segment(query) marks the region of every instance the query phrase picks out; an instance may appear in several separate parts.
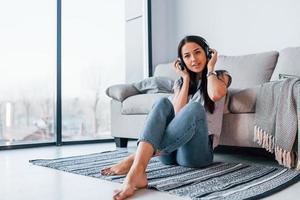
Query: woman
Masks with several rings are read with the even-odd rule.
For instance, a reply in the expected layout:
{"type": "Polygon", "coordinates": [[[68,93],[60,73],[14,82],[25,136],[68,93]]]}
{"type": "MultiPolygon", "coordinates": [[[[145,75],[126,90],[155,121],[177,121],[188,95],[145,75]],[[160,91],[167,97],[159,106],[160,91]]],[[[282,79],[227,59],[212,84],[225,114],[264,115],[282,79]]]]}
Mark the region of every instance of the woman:
{"type": "Polygon", "coordinates": [[[219,102],[226,95],[228,87],[232,79],[226,71],[214,71],[216,60],[217,62],[217,50],[209,48],[204,38],[197,36],[187,36],[179,43],[178,50],[178,59],[174,63],[175,70],[181,77],[174,82],[174,96],[171,104],[168,98],[163,98],[156,102],[148,116],[143,130],[139,137],[137,150],[135,154],[131,155],[116,165],[106,168],[100,172],[104,175],[114,175],[127,174],[122,187],[120,190],[115,191],[114,199],[121,200],[133,195],[136,190],[147,187],[147,177],[145,171],[150,159],[154,156],[159,156],[159,159],[165,164],[176,164],[189,167],[204,167],[211,164],[213,160],[213,149],[218,143],[218,133],[211,131],[207,120],[207,116],[211,117],[212,127],[216,124],[220,125],[222,120],[223,110],[222,106],[216,106],[214,102],[219,102]]]}

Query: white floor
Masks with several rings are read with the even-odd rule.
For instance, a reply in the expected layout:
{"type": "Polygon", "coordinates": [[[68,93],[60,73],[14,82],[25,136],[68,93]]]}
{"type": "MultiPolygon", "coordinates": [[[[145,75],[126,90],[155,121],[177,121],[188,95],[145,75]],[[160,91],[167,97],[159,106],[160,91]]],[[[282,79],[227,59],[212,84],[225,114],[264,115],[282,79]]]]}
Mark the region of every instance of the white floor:
{"type": "MultiPolygon", "coordinates": [[[[75,200],[79,199],[98,200],[110,200],[112,196],[113,190],[121,186],[120,184],[74,174],[63,172],[56,170],[33,165],[27,160],[43,158],[54,158],[79,155],[116,149],[114,143],[107,143],[105,144],[77,145],[58,147],[47,147],[24,149],[0,151],[0,200],[33,200],[37,199],[50,200],[75,200]]],[[[273,165],[276,163],[268,159],[244,155],[235,155],[219,153],[215,155],[215,160],[222,161],[238,161],[250,163],[257,163],[273,165]]],[[[137,192],[135,196],[129,199],[152,200],[163,200],[170,199],[175,200],[186,199],[156,191],[143,189],[137,192]]],[[[280,192],[266,198],[267,200],[292,199],[298,198],[295,196],[300,194],[300,182],[280,192]]],[[[135,142],[131,142],[129,145],[132,149],[135,145],[135,142]]]]}

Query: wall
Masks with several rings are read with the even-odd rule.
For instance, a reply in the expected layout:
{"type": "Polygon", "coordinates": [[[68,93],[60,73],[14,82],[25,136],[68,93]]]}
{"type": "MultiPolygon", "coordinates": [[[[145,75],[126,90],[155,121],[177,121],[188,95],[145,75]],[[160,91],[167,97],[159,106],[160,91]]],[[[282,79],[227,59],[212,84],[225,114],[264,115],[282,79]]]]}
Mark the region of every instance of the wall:
{"type": "Polygon", "coordinates": [[[125,27],[125,66],[125,82],[129,83],[138,81],[142,79],[144,75],[144,49],[147,49],[143,45],[144,38],[143,31],[144,28],[143,24],[144,22],[143,1],[137,0],[126,0],[125,3],[125,22],[126,20],[125,27]]]}
{"type": "Polygon", "coordinates": [[[174,19],[174,6],[175,8],[174,0],[151,0],[151,5],[152,35],[152,66],[156,66],[157,64],[162,63],[168,62],[174,58],[173,54],[176,52],[176,48],[177,44],[174,41],[176,34],[175,32],[177,23],[174,19]]]}
{"type": "Polygon", "coordinates": [[[201,0],[165,0],[160,2],[161,7],[157,9],[165,9],[164,12],[152,10],[152,15],[159,14],[156,16],[152,16],[153,21],[152,25],[154,30],[152,37],[158,37],[162,40],[157,40],[153,39],[153,66],[158,63],[173,60],[176,56],[176,50],[179,40],[186,35],[193,34],[201,35],[209,41],[210,45],[218,50],[219,54],[236,55],[260,52],[274,50],[280,50],[289,46],[300,46],[300,18],[297,13],[300,11],[300,1],[294,0],[266,0],[262,1],[258,0],[213,0],[209,1],[201,0]],[[162,25],[155,24],[162,22],[162,25]]]}

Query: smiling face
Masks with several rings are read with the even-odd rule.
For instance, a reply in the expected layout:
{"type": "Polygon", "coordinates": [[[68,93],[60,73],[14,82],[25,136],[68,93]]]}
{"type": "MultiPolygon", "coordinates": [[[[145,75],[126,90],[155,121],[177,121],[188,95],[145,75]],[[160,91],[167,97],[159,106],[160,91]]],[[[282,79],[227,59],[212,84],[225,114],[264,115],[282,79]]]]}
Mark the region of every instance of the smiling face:
{"type": "Polygon", "coordinates": [[[189,70],[193,72],[198,73],[202,72],[206,65],[207,60],[205,51],[204,50],[201,46],[196,43],[192,42],[188,42],[182,46],[181,52],[183,60],[189,70]]]}

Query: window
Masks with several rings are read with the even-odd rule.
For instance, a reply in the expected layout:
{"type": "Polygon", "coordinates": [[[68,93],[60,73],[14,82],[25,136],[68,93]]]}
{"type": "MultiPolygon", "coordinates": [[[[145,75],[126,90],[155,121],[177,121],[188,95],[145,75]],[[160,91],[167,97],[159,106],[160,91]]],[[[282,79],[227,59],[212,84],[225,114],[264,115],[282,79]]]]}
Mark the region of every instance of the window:
{"type": "Polygon", "coordinates": [[[43,1],[35,0],[11,0],[0,2],[0,90],[0,148],[17,145],[28,146],[34,144],[40,145],[60,143],[60,138],[64,142],[69,142],[110,138],[110,98],[106,96],[105,89],[112,84],[125,83],[125,1],[113,0],[100,1],[94,0],[81,1],[77,0],[52,1],[48,0],[43,1]],[[61,81],[61,98],[62,111],[56,114],[56,97],[57,79],[61,81]],[[62,132],[56,133],[56,115],[61,116],[62,132]],[[61,64],[61,70],[57,71],[57,59],[61,64]],[[61,80],[56,76],[60,74],[61,80]],[[61,23],[61,29],[57,25],[61,23]],[[56,11],[61,8],[61,12],[56,11]]]}
{"type": "Polygon", "coordinates": [[[125,2],[117,0],[97,1],[93,0],[81,1],[66,0],[62,2],[62,12],[62,137],[63,141],[70,141],[100,139],[110,137],[110,106],[109,99],[105,94],[105,89],[110,85],[126,81],[125,80],[125,2]]]}
{"type": "Polygon", "coordinates": [[[35,143],[47,142],[55,140],[54,129],[54,107],[56,52],[56,2],[49,0],[40,1],[38,0],[29,0],[25,1],[19,0],[11,0],[9,1],[2,1],[0,5],[0,68],[0,146],[7,145],[35,143]]]}

